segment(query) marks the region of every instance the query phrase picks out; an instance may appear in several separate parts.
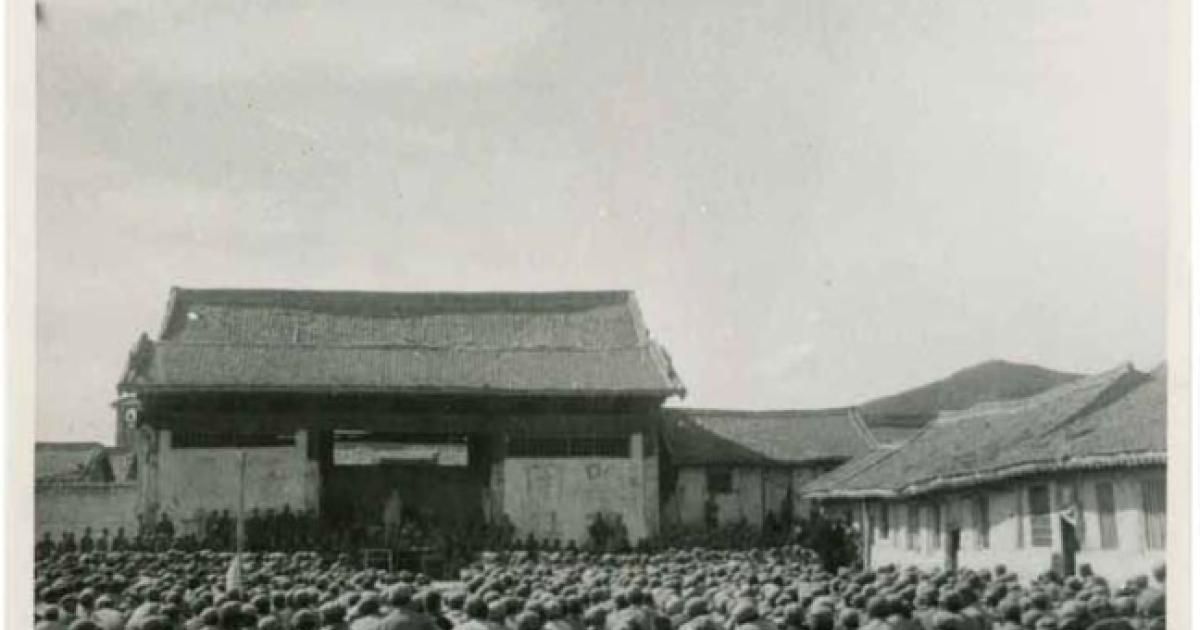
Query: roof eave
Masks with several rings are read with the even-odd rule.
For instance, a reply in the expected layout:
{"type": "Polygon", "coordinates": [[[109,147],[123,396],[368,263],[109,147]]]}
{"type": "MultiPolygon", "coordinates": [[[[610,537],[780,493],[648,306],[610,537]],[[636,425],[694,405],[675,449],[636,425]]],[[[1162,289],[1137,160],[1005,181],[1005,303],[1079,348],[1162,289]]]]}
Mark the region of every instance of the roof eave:
{"type": "Polygon", "coordinates": [[[503,389],[482,387],[358,386],[316,385],[227,385],[223,384],[205,385],[123,383],[118,386],[121,393],[147,394],[160,393],[268,393],[395,394],[470,395],[491,396],[580,397],[596,398],[617,397],[666,398],[675,392],[671,389],[636,389],[604,390],[574,389],[503,389]]]}
{"type": "Polygon", "coordinates": [[[1051,473],[1166,465],[1168,454],[1164,451],[1150,451],[1137,453],[1120,453],[1075,457],[1066,460],[1026,462],[992,470],[930,479],[909,484],[901,492],[906,495],[915,495],[992,483],[1025,476],[1051,473]]]}
{"type": "Polygon", "coordinates": [[[845,456],[828,456],[791,460],[782,460],[764,457],[758,460],[744,459],[739,460],[715,458],[688,458],[676,460],[677,465],[684,467],[733,466],[783,468],[790,468],[812,466],[848,461],[849,457],[845,456]]]}
{"type": "Polygon", "coordinates": [[[890,490],[877,488],[854,490],[822,489],[801,492],[806,498],[817,499],[908,498],[943,491],[947,491],[988,484],[1031,475],[1066,472],[1162,466],[1168,463],[1167,453],[1163,451],[1108,454],[1075,458],[1058,462],[1045,461],[1039,462],[1028,462],[991,471],[933,479],[910,484],[896,490],[890,490]]]}

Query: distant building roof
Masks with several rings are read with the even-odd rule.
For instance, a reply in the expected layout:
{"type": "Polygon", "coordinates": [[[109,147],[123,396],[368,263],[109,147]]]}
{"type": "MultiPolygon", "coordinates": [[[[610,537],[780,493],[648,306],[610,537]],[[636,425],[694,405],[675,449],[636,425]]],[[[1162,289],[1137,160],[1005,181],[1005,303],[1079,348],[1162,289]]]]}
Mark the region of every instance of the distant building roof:
{"type": "Polygon", "coordinates": [[[546,394],[668,396],[685,392],[664,350],[650,339],[631,291],[546,293],[381,293],[326,291],[187,289],[173,289],[158,341],[143,338],[133,352],[119,388],[124,391],[185,390],[236,390],[396,391],[442,393],[546,394]]]}
{"type": "Polygon", "coordinates": [[[99,442],[37,442],[35,446],[35,482],[61,482],[106,481],[102,464],[99,460],[105,459],[105,447],[99,442]]]}
{"type": "Polygon", "coordinates": [[[965,411],[945,413],[906,443],[892,449],[880,450],[854,460],[805,486],[804,495],[813,498],[847,498],[877,496],[901,496],[985,483],[1028,474],[1066,470],[1166,463],[1165,368],[1146,376],[1126,366],[1064,384],[1027,399],[980,404],[965,411]]]}
{"type": "Polygon", "coordinates": [[[844,460],[866,452],[875,446],[875,442],[854,408],[818,410],[751,411],[671,408],[666,410],[664,434],[672,462],[679,465],[736,464],[794,464],[844,460]]]}
{"type": "Polygon", "coordinates": [[[881,444],[890,445],[898,445],[903,443],[920,433],[923,427],[919,426],[909,426],[875,423],[867,425],[875,440],[881,444]]]}
{"type": "Polygon", "coordinates": [[[821,491],[846,487],[857,476],[877,465],[883,459],[890,456],[899,446],[893,444],[882,444],[875,449],[851,459],[840,466],[817,478],[812,480],[801,489],[801,493],[806,496],[821,491]]]}

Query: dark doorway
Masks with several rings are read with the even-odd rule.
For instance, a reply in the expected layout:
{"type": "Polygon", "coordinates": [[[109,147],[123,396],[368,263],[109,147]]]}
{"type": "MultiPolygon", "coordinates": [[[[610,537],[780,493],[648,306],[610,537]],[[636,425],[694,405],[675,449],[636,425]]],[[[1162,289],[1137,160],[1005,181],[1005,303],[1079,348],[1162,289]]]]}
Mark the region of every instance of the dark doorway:
{"type": "Polygon", "coordinates": [[[957,571],[958,565],[958,556],[960,547],[961,531],[957,526],[948,530],[947,534],[946,561],[945,560],[946,568],[952,573],[957,571]]]}
{"type": "Polygon", "coordinates": [[[420,531],[452,532],[483,521],[483,499],[488,486],[489,458],[470,437],[373,433],[350,430],[338,430],[328,437],[328,446],[321,455],[321,512],[327,526],[360,548],[393,546],[399,530],[407,524],[420,531]]]}
{"type": "Polygon", "coordinates": [[[1065,518],[1060,520],[1060,529],[1062,533],[1062,571],[1065,576],[1074,575],[1076,572],[1076,555],[1079,549],[1079,543],[1075,524],[1065,518]]]}

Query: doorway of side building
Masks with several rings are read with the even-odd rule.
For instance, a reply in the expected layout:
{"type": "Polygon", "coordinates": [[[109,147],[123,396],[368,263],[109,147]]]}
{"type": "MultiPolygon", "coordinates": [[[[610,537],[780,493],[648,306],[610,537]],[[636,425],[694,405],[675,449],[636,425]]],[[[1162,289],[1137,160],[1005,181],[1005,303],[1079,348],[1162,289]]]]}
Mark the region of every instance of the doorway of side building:
{"type": "Polygon", "coordinates": [[[1076,556],[1079,546],[1076,528],[1072,522],[1065,518],[1060,518],[1060,526],[1062,541],[1062,558],[1063,562],[1062,569],[1064,577],[1076,574],[1076,556]]]}
{"type": "Polygon", "coordinates": [[[961,532],[961,528],[955,527],[948,530],[947,535],[946,557],[945,561],[946,569],[952,573],[957,572],[958,564],[958,556],[960,548],[961,532]]]}

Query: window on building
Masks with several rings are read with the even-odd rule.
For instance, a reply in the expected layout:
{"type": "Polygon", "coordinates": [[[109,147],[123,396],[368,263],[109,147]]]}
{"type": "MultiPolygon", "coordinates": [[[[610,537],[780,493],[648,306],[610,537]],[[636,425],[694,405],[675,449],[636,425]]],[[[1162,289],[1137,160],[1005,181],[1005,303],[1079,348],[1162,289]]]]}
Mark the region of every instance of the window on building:
{"type": "Polygon", "coordinates": [[[242,448],[284,446],[293,446],[295,442],[295,433],[209,433],[187,432],[173,432],[171,436],[171,448],[242,448]]]}
{"type": "Polygon", "coordinates": [[[917,550],[920,530],[920,514],[918,506],[909,504],[907,507],[907,515],[906,548],[909,550],[917,550]]]}
{"type": "Polygon", "coordinates": [[[1016,507],[1016,548],[1020,549],[1024,547],[1025,537],[1025,513],[1023,499],[1023,494],[1020,490],[1016,490],[1014,498],[1016,507]]]}
{"type": "Polygon", "coordinates": [[[707,482],[707,488],[709,493],[729,493],[733,492],[733,478],[732,469],[725,467],[711,467],[706,470],[707,482]]]}
{"type": "Polygon", "coordinates": [[[508,440],[508,456],[515,458],[558,458],[581,457],[626,458],[630,456],[630,448],[628,439],[624,437],[604,437],[582,436],[560,437],[538,437],[514,436],[508,440]]]}
{"type": "Polygon", "coordinates": [[[976,547],[980,549],[987,549],[990,543],[989,539],[990,535],[990,519],[988,498],[985,496],[979,496],[974,499],[973,511],[975,523],[976,535],[976,547]]]}
{"type": "Polygon", "coordinates": [[[942,522],[941,505],[934,504],[929,506],[930,520],[931,550],[936,550],[941,548],[942,529],[942,522]]]}
{"type": "Polygon", "coordinates": [[[1118,548],[1119,542],[1115,510],[1114,488],[1112,482],[1098,482],[1095,487],[1100,536],[1100,544],[1102,549],[1113,549],[1118,548]]]}
{"type": "Polygon", "coordinates": [[[1028,491],[1030,522],[1030,537],[1031,545],[1035,547],[1053,547],[1053,525],[1050,510],[1050,500],[1048,488],[1044,485],[1031,486],[1028,491]]]}
{"type": "Polygon", "coordinates": [[[1141,485],[1143,504],[1143,515],[1146,547],[1152,549],[1163,549],[1165,546],[1166,530],[1165,518],[1166,506],[1165,480],[1159,479],[1143,481],[1141,485]]]}

